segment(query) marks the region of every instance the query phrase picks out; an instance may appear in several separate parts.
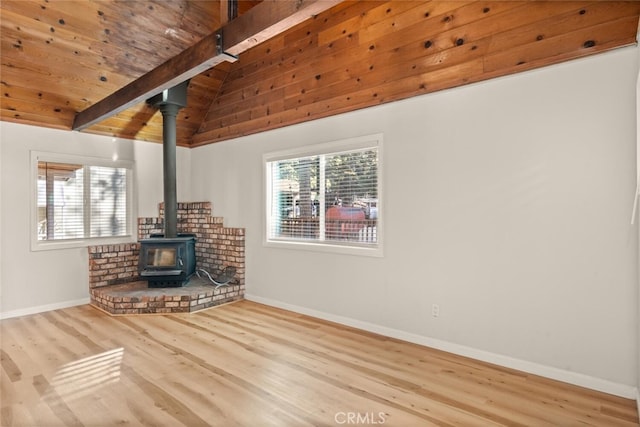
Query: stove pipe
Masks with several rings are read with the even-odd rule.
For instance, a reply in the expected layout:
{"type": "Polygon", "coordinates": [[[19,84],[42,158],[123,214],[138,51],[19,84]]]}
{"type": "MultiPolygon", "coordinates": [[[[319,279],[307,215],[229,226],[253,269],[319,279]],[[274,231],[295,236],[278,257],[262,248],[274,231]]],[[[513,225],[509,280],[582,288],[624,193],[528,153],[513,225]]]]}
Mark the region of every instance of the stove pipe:
{"type": "Polygon", "coordinates": [[[187,80],[147,100],[147,103],[157,108],[161,111],[163,118],[163,175],[164,197],[164,237],[169,238],[173,238],[177,237],[177,199],[176,176],[176,142],[177,138],[176,127],[176,118],[179,110],[186,106],[187,88],[190,81],[187,80]]]}

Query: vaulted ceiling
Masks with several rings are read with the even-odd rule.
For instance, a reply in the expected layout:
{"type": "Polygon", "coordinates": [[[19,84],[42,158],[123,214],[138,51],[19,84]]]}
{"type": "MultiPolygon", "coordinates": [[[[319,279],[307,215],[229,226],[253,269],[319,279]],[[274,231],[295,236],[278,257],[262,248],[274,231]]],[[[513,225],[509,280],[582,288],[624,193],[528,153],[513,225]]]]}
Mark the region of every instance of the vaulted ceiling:
{"type": "MultiPolygon", "coordinates": [[[[241,52],[235,62],[223,61],[190,79],[187,105],[177,116],[178,145],[193,147],[506,75],[598,53],[635,43],[640,12],[639,1],[475,1],[333,1],[328,9],[288,29],[272,33],[267,40],[241,52]]],[[[235,2],[219,1],[156,0],[4,0],[0,3],[1,59],[0,77],[2,89],[0,120],[61,129],[72,129],[77,114],[94,105],[229,24],[228,10],[235,2]]],[[[85,132],[158,142],[162,141],[162,115],[143,101],[82,130],[85,132]]],[[[265,16],[274,1],[237,1],[238,17],[265,16]]]]}

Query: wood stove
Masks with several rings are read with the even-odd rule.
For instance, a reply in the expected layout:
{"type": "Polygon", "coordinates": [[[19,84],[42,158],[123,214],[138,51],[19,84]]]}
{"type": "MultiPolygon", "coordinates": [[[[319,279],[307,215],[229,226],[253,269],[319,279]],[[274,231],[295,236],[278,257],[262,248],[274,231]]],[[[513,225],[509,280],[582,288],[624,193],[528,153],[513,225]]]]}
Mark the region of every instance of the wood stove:
{"type": "Polygon", "coordinates": [[[174,238],[166,237],[162,234],[156,234],[149,238],[140,240],[139,273],[141,280],[147,280],[149,288],[180,287],[186,284],[194,273],[196,268],[195,245],[195,234],[179,234],[174,238]]]}

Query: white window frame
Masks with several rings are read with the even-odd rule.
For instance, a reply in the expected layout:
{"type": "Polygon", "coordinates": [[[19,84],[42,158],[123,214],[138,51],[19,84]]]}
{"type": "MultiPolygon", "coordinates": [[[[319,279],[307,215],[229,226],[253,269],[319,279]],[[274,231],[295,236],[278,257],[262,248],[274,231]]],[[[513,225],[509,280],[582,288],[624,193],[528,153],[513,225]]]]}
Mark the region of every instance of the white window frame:
{"type": "Polygon", "coordinates": [[[134,178],[134,162],[126,160],[119,160],[48,152],[30,151],[30,187],[31,191],[30,206],[30,233],[31,251],[38,251],[87,247],[91,245],[130,243],[137,240],[137,224],[134,203],[135,197],[134,178]],[[48,162],[78,164],[85,166],[98,166],[127,169],[127,227],[125,236],[105,237],[89,237],[74,239],[48,240],[38,240],[38,166],[38,162],[48,162]]]}
{"type": "Polygon", "coordinates": [[[263,205],[264,209],[263,220],[263,246],[267,247],[354,255],[378,257],[383,257],[384,217],[385,219],[383,187],[384,178],[383,157],[383,134],[369,135],[305,146],[263,154],[263,205]],[[269,163],[277,161],[326,154],[333,154],[357,150],[376,147],[378,154],[378,169],[377,190],[378,198],[377,243],[370,245],[359,245],[355,242],[346,242],[338,244],[331,241],[273,239],[269,237],[269,224],[271,223],[272,201],[271,195],[273,188],[272,178],[269,163]]]}

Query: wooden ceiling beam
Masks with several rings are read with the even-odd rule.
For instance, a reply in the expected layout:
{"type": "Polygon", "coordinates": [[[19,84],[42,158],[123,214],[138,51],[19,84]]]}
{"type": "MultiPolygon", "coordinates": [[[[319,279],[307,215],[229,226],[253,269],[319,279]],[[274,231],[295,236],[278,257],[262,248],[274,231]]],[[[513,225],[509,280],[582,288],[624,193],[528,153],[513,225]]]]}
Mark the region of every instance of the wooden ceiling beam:
{"type": "Polygon", "coordinates": [[[225,25],[219,30],[207,36],[189,48],[98,102],[77,114],[73,124],[73,130],[82,130],[131,107],[161,92],[185,81],[225,61],[233,62],[236,56],[254,46],[267,40],[328,9],[341,2],[343,0],[266,0],[244,14],[225,25]]]}

